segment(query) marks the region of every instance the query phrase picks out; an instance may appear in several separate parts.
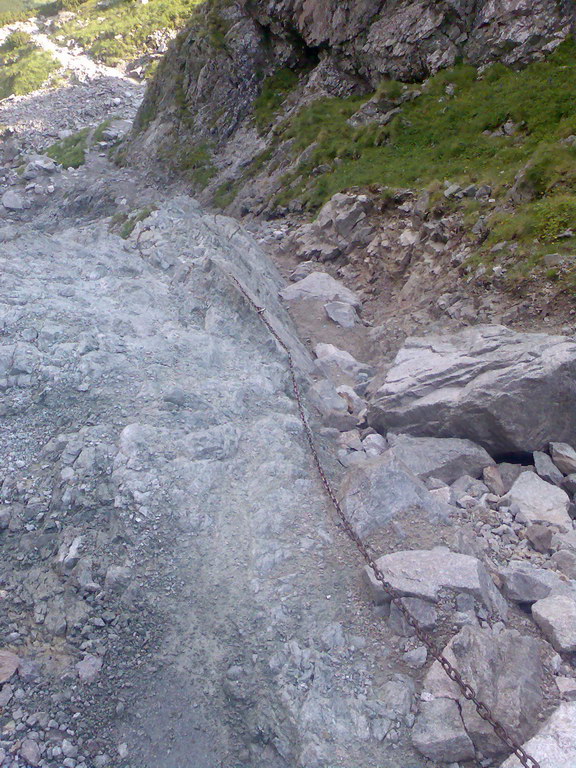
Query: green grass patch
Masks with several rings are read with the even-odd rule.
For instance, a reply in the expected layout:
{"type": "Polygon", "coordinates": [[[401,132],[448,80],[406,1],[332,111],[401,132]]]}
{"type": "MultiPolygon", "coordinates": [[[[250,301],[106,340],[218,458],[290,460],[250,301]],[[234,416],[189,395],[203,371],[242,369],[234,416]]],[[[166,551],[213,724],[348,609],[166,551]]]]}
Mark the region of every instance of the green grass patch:
{"type": "Polygon", "coordinates": [[[113,216],[110,223],[109,231],[117,234],[124,239],[128,239],[139,222],[143,221],[151,215],[153,211],[157,210],[156,206],[147,206],[147,207],[128,213],[118,213],[113,216]]]}
{"type": "Polygon", "coordinates": [[[77,168],[83,165],[88,147],[88,140],[90,132],[90,128],[85,128],[73,135],[55,143],[46,150],[46,154],[65,168],[77,168]]]}
{"type": "Polygon", "coordinates": [[[27,34],[16,30],[8,37],[0,48],[0,100],[12,95],[24,95],[32,92],[42,87],[56,70],[60,68],[59,62],[50,54],[39,49],[27,34]]]}
{"type": "Polygon", "coordinates": [[[59,4],[53,0],[0,0],[0,26],[4,26],[16,22],[25,20],[39,14],[47,15],[56,13],[59,9],[59,4]]]}
{"type": "MultiPolygon", "coordinates": [[[[397,187],[407,186],[422,187],[434,180],[487,183],[500,192],[511,185],[517,172],[526,164],[531,163],[528,182],[533,185],[535,194],[542,194],[560,186],[572,190],[576,176],[573,149],[559,143],[560,139],[576,131],[576,45],[572,40],[564,42],[546,61],[535,63],[518,72],[499,65],[492,65],[481,76],[473,66],[461,65],[441,72],[427,82],[420,97],[407,103],[390,124],[382,127],[375,124],[354,128],[346,121],[358,108],[364,99],[322,99],[305,107],[278,128],[278,140],[292,140],[294,156],[308,150],[295,173],[284,180],[289,190],[280,197],[279,203],[298,195],[312,211],[337,192],[347,188],[375,184],[397,187]],[[509,120],[518,126],[513,136],[490,135],[509,120]],[[325,165],[327,170],[314,176],[311,171],[325,165]]],[[[382,94],[396,99],[403,86],[387,81],[381,88],[382,94]]]]}
{"type": "Polygon", "coordinates": [[[92,57],[109,65],[131,60],[153,48],[149,39],[152,33],[162,29],[171,30],[179,29],[185,25],[203,0],[150,0],[146,5],[132,0],[112,0],[105,5],[98,0],[86,0],[79,5],[76,18],[63,25],[56,36],[74,40],[89,52],[92,57]]]}
{"type": "Polygon", "coordinates": [[[293,70],[286,68],[282,68],[271,75],[264,80],[261,92],[254,105],[254,119],[259,131],[264,132],[271,124],[275,116],[284,102],[288,94],[296,88],[299,80],[298,74],[293,70]]]}
{"type": "Polygon", "coordinates": [[[181,148],[176,157],[176,166],[178,170],[182,172],[197,189],[204,189],[216,173],[216,169],[213,165],[210,150],[208,144],[204,143],[196,146],[186,147],[181,148]]]}
{"type": "Polygon", "coordinates": [[[233,202],[237,195],[238,191],[238,184],[228,181],[220,185],[216,190],[213,196],[212,201],[214,205],[222,209],[226,209],[233,202]]]}

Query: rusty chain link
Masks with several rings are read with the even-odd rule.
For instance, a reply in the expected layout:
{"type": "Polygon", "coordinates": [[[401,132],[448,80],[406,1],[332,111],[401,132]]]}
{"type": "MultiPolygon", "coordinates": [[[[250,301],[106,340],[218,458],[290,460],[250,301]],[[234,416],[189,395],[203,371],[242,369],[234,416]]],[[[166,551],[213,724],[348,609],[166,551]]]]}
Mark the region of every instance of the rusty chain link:
{"type": "Polygon", "coordinates": [[[338,515],[345,530],[356,546],[365,561],[384,590],[390,595],[391,601],[400,611],[419,639],[431,654],[440,664],[449,678],[457,684],[465,698],[473,703],[479,716],[490,724],[496,734],[518,759],[524,768],[541,768],[540,763],[528,754],[502,724],[497,721],[488,706],[481,701],[473,687],[464,681],[460,674],[423,629],[407,608],[402,600],[402,596],[386,579],[369,550],[349,522],[324,470],[315,445],[314,437],[306,416],[301,392],[292,355],[288,345],[284,342],[265,315],[265,308],[258,306],[235,277],[230,275],[237,287],[286,354],[293,389],[304,432],[316,469],[325,491],[338,515]]]}

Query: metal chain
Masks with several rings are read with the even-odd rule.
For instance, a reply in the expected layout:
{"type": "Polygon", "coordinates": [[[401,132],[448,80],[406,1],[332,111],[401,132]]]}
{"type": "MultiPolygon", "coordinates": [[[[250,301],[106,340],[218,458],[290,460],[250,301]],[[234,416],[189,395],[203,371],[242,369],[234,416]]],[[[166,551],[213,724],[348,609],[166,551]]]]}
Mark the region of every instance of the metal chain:
{"type": "Polygon", "coordinates": [[[402,596],[386,579],[366,545],[354,530],[339,501],[324,470],[315,445],[314,437],[306,416],[301,392],[292,355],[288,345],[284,342],[265,315],[265,308],[258,306],[235,277],[230,274],[231,278],[286,354],[294,393],[305,435],[316,469],[325,491],[338,515],[345,530],[356,546],[365,561],[384,590],[390,595],[391,601],[400,611],[419,639],[426,647],[430,653],[440,664],[449,678],[457,684],[465,698],[473,703],[479,716],[491,725],[497,736],[517,757],[524,768],[541,768],[540,763],[528,754],[502,724],[497,721],[488,706],[481,701],[473,687],[464,681],[460,674],[423,629],[404,604],[402,596]]]}

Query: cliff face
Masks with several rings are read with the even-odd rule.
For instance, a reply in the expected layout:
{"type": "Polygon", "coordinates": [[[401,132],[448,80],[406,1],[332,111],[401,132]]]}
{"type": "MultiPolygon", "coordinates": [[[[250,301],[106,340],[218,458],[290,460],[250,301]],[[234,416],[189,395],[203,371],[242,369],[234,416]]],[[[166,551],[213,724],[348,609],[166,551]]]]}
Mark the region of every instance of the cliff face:
{"type": "Polygon", "coordinates": [[[545,57],[569,36],[574,26],[574,4],[572,0],[246,0],[233,4],[227,0],[211,0],[202,7],[187,29],[178,37],[150,85],[132,137],[124,152],[130,162],[148,164],[156,158],[160,167],[186,176],[206,198],[224,206],[229,203],[226,185],[235,184],[236,212],[262,209],[295,159],[289,157],[289,145],[271,141],[281,120],[317,98],[369,94],[385,79],[419,83],[437,71],[463,61],[479,66],[497,61],[516,68],[545,57]],[[264,97],[276,108],[260,125],[255,124],[254,112],[264,97]],[[298,81],[286,87],[274,80],[274,74],[285,70],[298,81]],[[262,154],[273,145],[274,163],[262,154]],[[252,163],[255,157],[262,158],[255,168],[252,163]],[[252,164],[248,179],[245,171],[252,164]],[[258,178],[257,191],[252,180],[258,178]]]}

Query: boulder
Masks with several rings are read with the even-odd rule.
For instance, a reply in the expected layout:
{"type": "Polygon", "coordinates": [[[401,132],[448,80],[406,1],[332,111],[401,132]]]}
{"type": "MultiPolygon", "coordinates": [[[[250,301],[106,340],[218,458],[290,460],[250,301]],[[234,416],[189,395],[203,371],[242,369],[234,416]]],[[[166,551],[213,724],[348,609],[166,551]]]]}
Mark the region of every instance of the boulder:
{"type": "Polygon", "coordinates": [[[381,387],[375,393],[369,414],[369,423],[381,432],[396,431],[423,436],[467,438],[483,446],[492,454],[545,450],[550,440],[576,442],[576,341],[566,337],[543,334],[518,333],[502,326],[476,326],[450,335],[409,338],[399,352],[381,387]]]}
{"type": "Polygon", "coordinates": [[[564,474],[569,475],[576,472],[576,450],[566,443],[554,442],[550,444],[550,451],[552,460],[558,469],[564,474]]]}
{"type": "Polygon", "coordinates": [[[464,727],[458,704],[453,699],[439,698],[431,701],[425,701],[421,703],[420,710],[412,731],[412,740],[415,747],[420,753],[431,760],[447,763],[457,761],[465,761],[473,759],[475,755],[474,746],[464,727]]]}
{"type": "Polygon", "coordinates": [[[543,479],[548,482],[561,487],[563,480],[563,475],[547,453],[536,451],[533,454],[535,469],[537,474],[543,479]]]}
{"type": "Polygon", "coordinates": [[[355,230],[373,208],[373,201],[366,195],[357,195],[342,193],[336,193],[322,208],[313,224],[319,228],[328,232],[332,231],[347,242],[353,239],[355,230]]]}
{"type": "MultiPolygon", "coordinates": [[[[419,598],[436,603],[444,593],[456,595],[464,593],[472,596],[490,612],[504,618],[507,614],[507,606],[484,566],[477,558],[453,552],[445,547],[437,547],[431,550],[409,550],[396,552],[382,556],[376,562],[389,584],[402,596],[419,598]]],[[[365,575],[373,596],[376,602],[387,602],[389,598],[370,568],[366,566],[365,575]]]]}
{"type": "MultiPolygon", "coordinates": [[[[576,764],[576,702],[561,703],[538,733],[523,745],[526,752],[539,762],[541,768],[573,768],[576,764]]],[[[521,768],[522,764],[518,758],[513,755],[502,764],[501,768],[521,768]]]]}
{"type": "Polygon", "coordinates": [[[533,472],[523,472],[514,483],[511,489],[501,500],[501,504],[505,506],[514,504],[518,506],[517,521],[527,523],[546,523],[557,526],[563,530],[572,530],[571,518],[568,513],[570,502],[568,495],[561,489],[546,482],[533,472]]]}
{"type": "Polygon", "coordinates": [[[488,466],[483,469],[482,476],[483,481],[491,493],[500,496],[504,495],[507,491],[500,469],[496,466],[488,466]]]}
{"type": "Polygon", "coordinates": [[[573,596],[563,595],[554,595],[536,602],[532,607],[532,616],[545,635],[559,652],[576,652],[576,600],[573,596]]]}
{"type": "Polygon", "coordinates": [[[360,362],[354,358],[351,354],[344,350],[342,350],[331,344],[324,343],[320,343],[315,346],[314,351],[317,357],[315,364],[318,370],[327,378],[337,383],[348,383],[357,384],[364,380],[368,377],[372,370],[368,365],[360,362]]]}
{"type": "Polygon", "coordinates": [[[328,317],[338,325],[344,328],[353,328],[359,321],[357,313],[355,309],[350,303],[339,301],[334,301],[326,303],[324,308],[328,317]]]}
{"type": "Polygon", "coordinates": [[[361,300],[355,293],[326,273],[320,272],[313,272],[304,278],[288,286],[279,293],[281,297],[285,302],[299,301],[308,299],[319,300],[325,302],[337,301],[346,303],[358,309],[361,307],[361,300]]]}
{"type": "Polygon", "coordinates": [[[344,432],[354,429],[359,418],[349,411],[349,404],[345,397],[339,394],[334,384],[330,381],[323,379],[311,385],[308,391],[308,395],[309,399],[322,416],[322,420],[325,425],[339,430],[344,432]]]}
{"type": "Polygon", "coordinates": [[[515,602],[522,603],[533,603],[547,597],[554,591],[560,591],[569,589],[568,585],[555,573],[547,569],[539,568],[528,562],[516,561],[499,572],[502,582],[502,588],[506,597],[515,602]]]}
{"type": "MultiPolygon", "coordinates": [[[[540,652],[542,641],[509,629],[497,632],[492,629],[467,626],[452,638],[444,650],[444,654],[462,676],[475,690],[478,696],[491,710],[498,721],[508,728],[522,741],[534,733],[544,701],[543,687],[545,674],[540,652]]],[[[475,746],[483,755],[492,757],[504,754],[508,751],[488,723],[480,718],[473,704],[465,699],[457,685],[448,678],[439,662],[435,661],[425,677],[424,690],[432,696],[456,699],[459,703],[465,728],[475,746]]]]}
{"type": "Polygon", "coordinates": [[[347,472],[341,486],[339,496],[344,511],[355,530],[363,539],[368,539],[394,520],[401,520],[412,512],[423,518],[433,521],[446,518],[450,510],[443,504],[435,500],[422,482],[410,472],[408,468],[391,455],[383,455],[369,460],[361,466],[354,467],[347,472]]]}
{"type": "Polygon", "coordinates": [[[475,478],[480,477],[484,468],[494,464],[494,461],[484,449],[468,440],[452,438],[437,438],[415,437],[407,435],[395,435],[390,432],[387,436],[391,451],[397,459],[401,461],[416,475],[422,480],[433,477],[448,483],[452,483],[463,475],[469,475],[475,478]]]}
{"type": "Polygon", "coordinates": [[[2,205],[8,210],[16,211],[23,210],[25,206],[25,202],[23,197],[18,193],[12,190],[7,190],[3,195],[1,199],[2,205]]]}
{"type": "Polygon", "coordinates": [[[522,472],[529,471],[534,471],[534,467],[531,465],[523,465],[504,462],[499,464],[498,465],[498,470],[502,479],[504,487],[504,492],[497,495],[503,495],[509,491],[522,472]]]}

